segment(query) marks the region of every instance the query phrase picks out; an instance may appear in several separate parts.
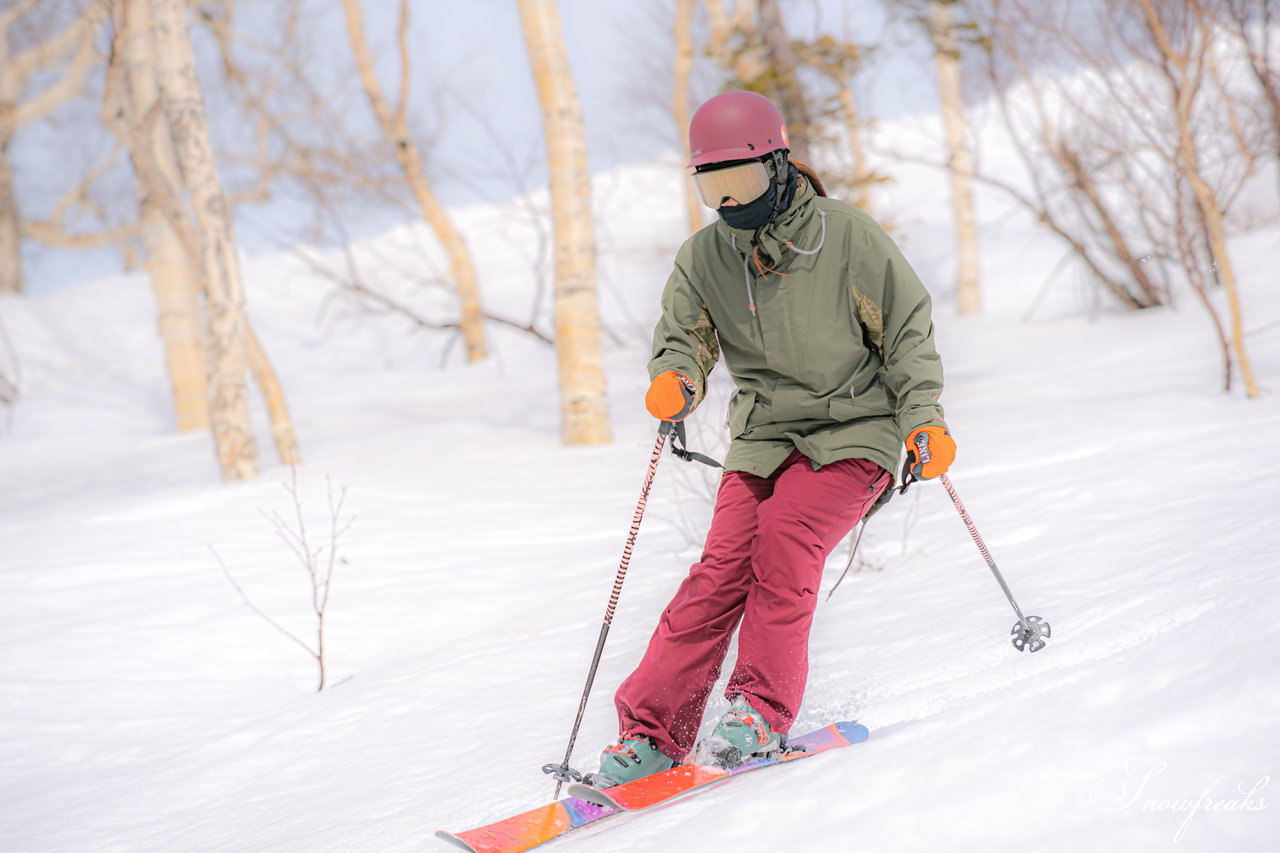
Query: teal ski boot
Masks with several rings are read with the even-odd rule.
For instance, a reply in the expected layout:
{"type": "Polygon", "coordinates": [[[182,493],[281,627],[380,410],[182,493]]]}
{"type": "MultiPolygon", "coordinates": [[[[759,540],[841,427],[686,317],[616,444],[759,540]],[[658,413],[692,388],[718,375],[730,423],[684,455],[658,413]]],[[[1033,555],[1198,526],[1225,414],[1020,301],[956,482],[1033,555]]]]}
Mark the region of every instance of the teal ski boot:
{"type": "Polygon", "coordinates": [[[724,767],[735,767],[754,755],[766,755],[783,750],[785,746],[785,735],[774,733],[762,714],[751,705],[744,696],[739,695],[735,698],[728,711],[722,716],[700,752],[711,757],[718,764],[724,767]]]}
{"type": "Polygon", "coordinates": [[[648,735],[624,733],[615,744],[606,747],[602,753],[600,770],[588,776],[586,782],[598,788],[604,788],[636,780],[672,768],[676,763],[659,750],[648,735]]]}

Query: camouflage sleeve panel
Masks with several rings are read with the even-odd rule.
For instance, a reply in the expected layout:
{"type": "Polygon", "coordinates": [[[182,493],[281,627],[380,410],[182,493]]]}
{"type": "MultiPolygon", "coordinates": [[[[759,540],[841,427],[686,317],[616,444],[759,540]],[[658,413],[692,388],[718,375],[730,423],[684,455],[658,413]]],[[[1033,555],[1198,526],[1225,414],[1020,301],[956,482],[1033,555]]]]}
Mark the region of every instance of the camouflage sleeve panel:
{"type": "Polygon", "coordinates": [[[887,362],[884,340],[884,314],[882,308],[865,293],[860,289],[855,281],[851,286],[854,301],[859,319],[881,358],[882,363],[887,362]]]}
{"type": "Polygon", "coordinates": [[[708,310],[704,304],[698,318],[689,332],[697,343],[697,351],[695,356],[700,382],[697,393],[699,402],[705,394],[709,374],[719,360],[720,350],[717,334],[708,310]]]}

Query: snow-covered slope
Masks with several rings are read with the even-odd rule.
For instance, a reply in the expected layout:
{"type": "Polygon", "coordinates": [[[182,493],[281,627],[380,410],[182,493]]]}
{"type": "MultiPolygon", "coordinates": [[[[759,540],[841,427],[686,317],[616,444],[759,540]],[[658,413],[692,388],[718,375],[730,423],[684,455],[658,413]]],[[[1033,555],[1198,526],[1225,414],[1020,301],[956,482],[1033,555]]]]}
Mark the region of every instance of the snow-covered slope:
{"type": "MultiPolygon", "coordinates": [[[[430,832],[482,824],[551,796],[539,765],[560,759],[655,432],[641,405],[648,330],[680,231],[679,168],[664,162],[618,172],[597,186],[614,444],[570,450],[559,445],[553,351],[528,334],[493,325],[494,358],[469,367],[445,335],[353,309],[312,267],[286,255],[249,261],[250,311],[288,392],[307,464],[297,473],[309,534],[326,545],[328,483],[349,489],[327,635],[331,688],[317,695],[306,654],[241,603],[209,549],[214,548],[256,604],[299,634],[311,630],[307,579],[262,513],[293,513],[279,466],[249,484],[219,485],[208,436],[172,433],[150,295],[140,275],[104,280],[37,300],[3,300],[0,310],[23,355],[27,390],[0,448],[0,849],[18,851],[383,851],[443,849],[430,832]]],[[[1045,652],[1020,656],[1007,642],[1013,616],[939,485],[922,483],[875,518],[862,545],[869,564],[820,607],[813,637],[812,677],[798,729],[855,717],[873,729],[870,743],[787,770],[766,773],[606,831],[558,843],[565,850],[1150,850],[1269,851],[1280,828],[1267,781],[1280,759],[1279,513],[1275,444],[1280,436],[1280,300],[1273,283],[1280,231],[1236,240],[1256,369],[1268,395],[1254,402],[1220,392],[1214,339],[1197,308],[1023,324],[1016,317],[1036,294],[1056,250],[1015,216],[984,235],[985,282],[999,310],[976,320],[951,315],[942,205],[919,205],[900,234],[909,255],[939,294],[938,337],[949,377],[944,401],[961,453],[952,477],[1025,610],[1051,620],[1055,634],[1045,652]]],[[[668,455],[662,464],[574,761],[583,768],[615,733],[609,692],[637,661],[658,614],[696,553],[709,498],[701,480],[668,455]]],[[[460,210],[492,311],[525,323],[533,316],[540,255],[522,206],[460,210]]],[[[356,248],[369,278],[443,318],[447,303],[400,280],[405,269],[425,269],[409,229],[356,248]]],[[[697,416],[696,440],[712,446],[720,413],[710,405],[697,416]]],[[[913,178],[888,191],[916,199],[940,191],[913,178]]],[[[844,566],[844,546],[830,562],[826,590],[844,566]]],[[[545,291],[535,316],[548,328],[545,291]]]]}

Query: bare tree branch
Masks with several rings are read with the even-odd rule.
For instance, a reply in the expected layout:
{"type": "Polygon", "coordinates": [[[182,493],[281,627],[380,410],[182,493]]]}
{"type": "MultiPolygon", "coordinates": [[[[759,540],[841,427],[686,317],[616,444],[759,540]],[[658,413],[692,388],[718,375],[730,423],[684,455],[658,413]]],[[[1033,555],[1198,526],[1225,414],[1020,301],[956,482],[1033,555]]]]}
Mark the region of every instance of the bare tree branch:
{"type": "Polygon", "coordinates": [[[314,659],[318,653],[306,643],[264,611],[259,608],[248,596],[240,585],[235,579],[216,550],[210,544],[209,549],[214,556],[220,568],[243,602],[256,614],[303,649],[314,659]]]}
{"type": "Polygon", "coordinates": [[[210,546],[221,569],[244,603],[255,613],[307,652],[317,665],[318,679],[317,692],[325,689],[328,677],[328,660],[326,656],[326,623],[337,558],[338,542],[356,520],[354,516],[344,519],[342,513],[347,493],[346,487],[342,487],[335,499],[332,479],[326,476],[327,498],[330,518],[327,543],[313,546],[309,538],[298,485],[296,467],[291,467],[290,479],[281,484],[293,503],[293,526],[274,511],[258,510],[272,525],[277,535],[301,565],[308,579],[310,591],[310,610],[314,619],[314,644],[306,642],[255,604],[232,575],[217,552],[210,546]]]}

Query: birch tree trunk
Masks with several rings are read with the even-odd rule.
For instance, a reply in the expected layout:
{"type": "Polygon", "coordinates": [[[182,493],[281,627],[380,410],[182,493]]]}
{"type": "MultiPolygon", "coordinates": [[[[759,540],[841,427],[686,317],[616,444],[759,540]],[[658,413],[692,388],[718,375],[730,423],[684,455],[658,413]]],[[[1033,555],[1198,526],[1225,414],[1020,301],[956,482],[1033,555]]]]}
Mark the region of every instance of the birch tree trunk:
{"type": "Polygon", "coordinates": [[[191,258],[170,225],[148,200],[141,211],[140,227],[147,255],[143,267],[149,274],[158,309],[158,328],[165,352],[176,426],[179,431],[205,430],[211,428],[209,381],[209,348],[199,297],[199,288],[191,258]]]}
{"type": "Polygon", "coordinates": [[[1245,345],[1241,303],[1237,281],[1226,242],[1222,210],[1215,193],[1202,176],[1189,122],[1184,122],[1180,130],[1181,135],[1180,146],[1188,180],[1204,215],[1212,255],[1227,298],[1231,332],[1231,344],[1244,381],[1246,396],[1256,399],[1260,394],[1245,345]]]}
{"type": "Polygon", "coordinates": [[[754,35],[758,11],[758,0],[737,0],[732,12],[728,12],[719,0],[704,0],[710,28],[708,49],[721,66],[729,70],[739,85],[758,83],[769,70],[758,39],[754,35]],[[737,49],[731,42],[736,32],[749,35],[737,49]]]}
{"type": "Polygon", "coordinates": [[[19,213],[13,185],[13,176],[9,153],[13,130],[10,116],[12,112],[11,105],[0,100],[0,293],[20,293],[24,291],[21,254],[21,236],[19,224],[19,213]]]}
{"type": "Polygon", "coordinates": [[[958,309],[961,314],[979,313],[981,306],[978,252],[972,188],[973,166],[967,142],[968,131],[964,111],[964,99],[960,67],[960,60],[953,21],[952,4],[956,0],[929,0],[930,29],[935,49],[935,65],[948,153],[948,170],[950,177],[957,242],[957,276],[956,289],[958,309]]]}
{"type": "MultiPolygon", "coordinates": [[[[693,19],[698,0],[676,0],[674,29],[675,41],[675,62],[673,84],[673,115],[681,144],[681,149],[688,159],[689,154],[688,135],[692,111],[690,101],[690,81],[694,64],[693,19]]],[[[696,232],[703,227],[703,206],[698,197],[692,180],[686,179],[684,183],[684,197],[690,232],[696,232]]]]}
{"type": "Polygon", "coordinates": [[[845,120],[852,158],[854,195],[852,204],[871,215],[871,173],[867,165],[867,159],[863,142],[863,131],[851,80],[841,85],[840,94],[841,111],[845,120]]]}
{"type": "MultiPolygon", "coordinates": [[[[1241,304],[1234,270],[1226,243],[1222,209],[1216,193],[1203,174],[1193,131],[1194,104],[1199,82],[1192,74],[1193,50],[1207,51],[1209,27],[1205,20],[1203,7],[1194,2],[1184,11],[1201,29],[1200,35],[1184,35],[1184,50],[1175,47],[1160,15],[1149,0],[1141,0],[1145,21],[1159,49],[1174,100],[1174,111],[1179,131],[1178,158],[1204,220],[1204,225],[1217,273],[1227,297],[1232,347],[1244,381],[1246,396],[1257,399],[1260,395],[1245,346],[1241,304]]],[[[1195,64],[1202,68],[1204,63],[1214,61],[1205,52],[1195,58],[1195,64]]]]}
{"type": "Polygon", "coordinates": [[[401,0],[399,37],[401,72],[400,102],[394,114],[382,92],[365,34],[360,0],[343,0],[349,39],[363,86],[384,135],[391,146],[422,214],[441,242],[449,258],[451,278],[457,291],[461,306],[460,326],[470,361],[478,361],[488,356],[477,280],[471,257],[462,236],[432,190],[420,154],[413,142],[406,122],[409,76],[409,59],[406,40],[408,0],[401,0]]]}
{"type": "Polygon", "coordinates": [[[9,151],[16,129],[16,110],[26,76],[18,73],[10,57],[9,27],[35,3],[29,1],[0,11],[0,293],[20,293],[24,290],[20,249],[21,245],[18,208],[13,185],[13,174],[9,151]]]}
{"type": "Polygon", "coordinates": [[[555,0],[519,0],[522,24],[541,106],[548,159],[555,243],[556,343],[558,357],[563,441],[569,445],[603,443],[612,440],[606,401],[597,299],[594,230],[589,167],[582,116],[562,37],[562,30],[555,0]]]}
{"type": "Polygon", "coordinates": [[[258,457],[247,401],[246,321],[244,314],[244,292],[231,219],[217,173],[211,145],[209,129],[187,29],[186,3],[182,0],[128,0],[149,3],[160,98],[195,219],[201,269],[206,289],[206,306],[210,336],[210,405],[214,443],[224,480],[250,479],[259,474],[258,457]]]}
{"type": "Polygon", "coordinates": [[[735,87],[758,92],[770,98],[778,107],[786,122],[793,159],[809,162],[809,148],[815,129],[798,75],[799,59],[786,30],[777,0],[737,0],[730,11],[718,0],[705,0],[710,32],[707,49],[719,65],[728,71],[735,87]]]}
{"type": "Polygon", "coordinates": [[[195,263],[195,244],[189,252],[171,219],[186,220],[181,208],[177,162],[167,125],[159,119],[159,93],[156,84],[149,15],[146,3],[133,0],[115,6],[115,48],[108,79],[105,117],[130,152],[138,187],[140,231],[147,257],[144,266],[149,275],[158,306],[158,326],[165,352],[177,428],[182,431],[210,428],[208,346],[200,297],[201,285],[195,263]],[[177,206],[177,211],[166,211],[166,204],[177,206]]]}
{"type": "Polygon", "coordinates": [[[260,389],[268,412],[273,440],[282,464],[290,466],[301,465],[302,459],[282,385],[263,347],[251,325],[246,320],[246,355],[249,369],[260,389]]]}
{"type": "Polygon", "coordinates": [[[774,97],[786,121],[792,159],[810,163],[810,145],[815,129],[798,75],[799,64],[781,15],[778,0],[759,0],[759,26],[769,73],[768,94],[774,97]]]}

